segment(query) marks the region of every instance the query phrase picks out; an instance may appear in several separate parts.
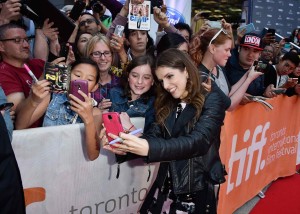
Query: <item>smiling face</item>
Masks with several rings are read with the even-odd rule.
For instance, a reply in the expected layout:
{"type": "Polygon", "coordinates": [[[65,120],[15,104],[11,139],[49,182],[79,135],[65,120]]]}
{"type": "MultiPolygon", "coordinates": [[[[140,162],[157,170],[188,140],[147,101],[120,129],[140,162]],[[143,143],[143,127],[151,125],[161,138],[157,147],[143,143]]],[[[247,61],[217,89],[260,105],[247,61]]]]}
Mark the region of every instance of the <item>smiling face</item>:
{"type": "Polygon", "coordinates": [[[77,65],[72,69],[71,74],[71,80],[87,80],[88,82],[88,92],[92,92],[96,90],[98,85],[97,82],[97,71],[95,67],[89,64],[82,63],[77,65]]]}
{"type": "Polygon", "coordinates": [[[227,39],[224,44],[218,45],[216,45],[212,44],[213,61],[218,65],[223,66],[225,66],[228,60],[231,55],[232,40],[228,39],[227,39]]]}
{"type": "Polygon", "coordinates": [[[281,75],[287,75],[291,73],[295,70],[296,66],[294,63],[289,60],[280,60],[278,64],[276,65],[277,71],[278,74],[281,75]]]}
{"type": "Polygon", "coordinates": [[[182,100],[188,95],[188,91],[186,89],[187,81],[188,77],[188,73],[186,69],[182,71],[178,69],[162,66],[157,68],[155,72],[157,77],[163,88],[171,94],[173,98],[182,100]]]}
{"type": "Polygon", "coordinates": [[[131,90],[131,94],[132,100],[136,100],[137,99],[143,94],[150,90],[151,87],[154,83],[154,79],[151,70],[150,66],[147,64],[145,65],[141,65],[136,67],[130,71],[128,78],[129,86],[131,90]]]}
{"type": "Polygon", "coordinates": [[[267,61],[269,61],[273,60],[274,53],[273,48],[272,46],[269,45],[265,46],[265,47],[261,54],[261,58],[267,61]]]}
{"type": "MultiPolygon", "coordinates": [[[[100,55],[102,56],[97,56],[97,57],[92,55],[91,58],[91,59],[97,63],[99,68],[100,72],[108,72],[111,66],[112,60],[112,55],[108,56],[106,56],[103,54],[100,55]]],[[[100,41],[96,43],[94,48],[92,52],[108,53],[109,51],[111,54],[111,51],[107,44],[103,41],[100,41]]]]}

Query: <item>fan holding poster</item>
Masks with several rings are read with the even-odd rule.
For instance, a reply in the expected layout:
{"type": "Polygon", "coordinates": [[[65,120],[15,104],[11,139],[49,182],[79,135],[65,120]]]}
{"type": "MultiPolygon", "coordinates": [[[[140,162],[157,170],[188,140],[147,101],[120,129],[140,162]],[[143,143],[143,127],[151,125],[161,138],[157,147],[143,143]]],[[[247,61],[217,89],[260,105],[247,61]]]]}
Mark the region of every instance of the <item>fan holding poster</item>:
{"type": "Polygon", "coordinates": [[[145,1],[141,4],[134,4],[130,3],[129,6],[128,24],[128,28],[130,29],[137,30],[150,30],[150,10],[151,2],[149,1],[145,1]]]}

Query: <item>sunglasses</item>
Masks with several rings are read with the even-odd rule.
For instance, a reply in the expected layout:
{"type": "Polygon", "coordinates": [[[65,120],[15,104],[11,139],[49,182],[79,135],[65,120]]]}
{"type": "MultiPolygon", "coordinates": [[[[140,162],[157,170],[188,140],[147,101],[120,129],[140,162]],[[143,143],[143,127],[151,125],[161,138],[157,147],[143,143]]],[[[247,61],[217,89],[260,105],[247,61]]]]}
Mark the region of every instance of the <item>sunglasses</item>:
{"type": "Polygon", "coordinates": [[[209,45],[213,44],[212,43],[220,34],[222,32],[227,35],[228,34],[227,31],[222,28],[213,36],[214,37],[210,40],[209,45]]]}

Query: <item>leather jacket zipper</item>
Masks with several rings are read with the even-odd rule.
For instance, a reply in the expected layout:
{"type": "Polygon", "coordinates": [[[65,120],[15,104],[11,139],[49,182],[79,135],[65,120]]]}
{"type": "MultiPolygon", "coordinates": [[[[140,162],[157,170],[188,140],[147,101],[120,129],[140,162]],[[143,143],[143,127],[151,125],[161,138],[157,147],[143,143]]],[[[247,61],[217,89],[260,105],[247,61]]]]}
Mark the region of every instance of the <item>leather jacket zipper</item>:
{"type": "Polygon", "coordinates": [[[171,138],[171,133],[170,132],[166,126],[164,122],[163,124],[169,135],[171,138]]]}

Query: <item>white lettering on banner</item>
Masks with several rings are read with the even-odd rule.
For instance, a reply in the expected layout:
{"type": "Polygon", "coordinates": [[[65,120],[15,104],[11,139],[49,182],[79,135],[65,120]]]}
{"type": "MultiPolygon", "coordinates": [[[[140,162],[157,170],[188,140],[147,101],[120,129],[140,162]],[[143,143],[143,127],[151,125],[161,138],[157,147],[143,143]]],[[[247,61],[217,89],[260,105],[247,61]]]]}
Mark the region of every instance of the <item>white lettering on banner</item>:
{"type": "Polygon", "coordinates": [[[270,164],[277,159],[283,157],[283,156],[297,153],[297,147],[299,140],[299,133],[298,136],[286,136],[286,127],[284,127],[279,130],[272,133],[271,134],[270,144],[268,150],[268,154],[266,162],[266,166],[270,164]]]}
{"type": "MultiPolygon", "coordinates": [[[[245,148],[239,151],[236,151],[237,141],[238,143],[238,138],[237,134],[233,136],[231,153],[229,161],[228,186],[227,184],[227,194],[232,191],[235,185],[236,187],[241,184],[247,156],[248,155],[247,171],[246,172],[245,181],[249,179],[250,173],[252,166],[252,162],[255,151],[258,151],[256,164],[255,169],[255,174],[256,174],[265,167],[265,160],[261,160],[263,148],[267,142],[266,133],[270,126],[270,122],[267,122],[264,126],[260,125],[257,126],[253,133],[251,144],[248,148],[245,148]],[[239,161],[237,176],[235,183],[233,181],[232,175],[233,169],[233,164],[239,161]],[[257,140],[258,136],[261,136],[260,140],[257,140]]],[[[251,130],[246,130],[243,137],[243,142],[246,143],[251,139],[251,130]]]]}
{"type": "Polygon", "coordinates": [[[132,197],[131,198],[129,194],[124,194],[123,196],[119,196],[118,199],[110,199],[106,201],[102,201],[93,205],[86,205],[81,208],[76,208],[75,205],[72,205],[70,211],[69,209],[69,213],[75,214],[82,213],[87,213],[84,211],[89,210],[88,214],[89,213],[94,213],[98,214],[105,213],[112,213],[117,211],[118,210],[125,210],[129,207],[131,203],[135,204],[139,203],[143,201],[147,193],[147,188],[143,188],[138,191],[137,191],[133,188],[131,193],[132,197]]]}
{"type": "Polygon", "coordinates": [[[245,36],[245,40],[244,43],[247,44],[256,44],[254,45],[259,46],[260,42],[260,38],[259,37],[248,35],[250,36],[245,36]]]}

